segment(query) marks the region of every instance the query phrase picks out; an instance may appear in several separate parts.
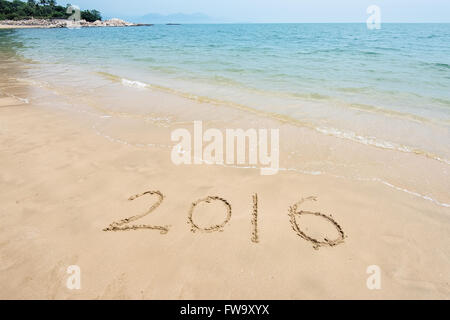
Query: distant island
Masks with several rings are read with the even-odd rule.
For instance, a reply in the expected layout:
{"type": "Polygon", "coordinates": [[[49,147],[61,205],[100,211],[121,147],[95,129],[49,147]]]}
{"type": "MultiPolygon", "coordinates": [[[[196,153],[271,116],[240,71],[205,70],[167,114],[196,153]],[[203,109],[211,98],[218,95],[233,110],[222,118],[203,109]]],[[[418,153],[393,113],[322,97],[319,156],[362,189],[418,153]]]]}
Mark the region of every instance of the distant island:
{"type": "Polygon", "coordinates": [[[203,23],[208,23],[217,22],[217,19],[208,16],[208,15],[201,13],[195,13],[191,14],[179,13],[164,15],[156,13],[151,13],[141,16],[125,16],[121,18],[128,20],[141,23],[162,24],[180,24],[203,23]]]}
{"type": "MultiPolygon", "coordinates": [[[[58,5],[55,0],[29,0],[26,2],[18,0],[10,1],[0,0],[0,20],[15,20],[38,19],[68,19],[71,14],[67,13],[67,10],[71,5],[67,3],[66,7],[58,5]]],[[[81,19],[90,22],[101,21],[102,17],[100,12],[96,10],[81,10],[81,19]]]]}

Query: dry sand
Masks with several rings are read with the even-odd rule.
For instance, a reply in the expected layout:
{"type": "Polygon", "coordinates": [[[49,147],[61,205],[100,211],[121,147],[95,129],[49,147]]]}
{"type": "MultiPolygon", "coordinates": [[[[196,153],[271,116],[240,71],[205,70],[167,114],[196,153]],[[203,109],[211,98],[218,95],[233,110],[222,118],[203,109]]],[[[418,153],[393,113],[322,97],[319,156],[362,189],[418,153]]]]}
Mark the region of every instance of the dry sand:
{"type": "MultiPolygon", "coordinates": [[[[85,114],[60,108],[46,96],[35,95],[29,104],[17,97],[29,97],[33,92],[7,81],[2,86],[15,89],[14,95],[0,95],[0,299],[251,299],[394,299],[449,299],[450,245],[450,217],[448,209],[406,193],[398,192],[381,184],[288,172],[282,172],[273,176],[261,176],[259,170],[229,168],[214,166],[175,166],[170,160],[170,148],[145,148],[119,143],[97,134],[85,114]],[[81,290],[70,290],[66,287],[67,267],[77,265],[81,270],[81,290]],[[381,290],[367,289],[367,268],[372,265],[381,267],[381,290]],[[295,212],[300,210],[324,214],[332,220],[313,214],[298,216],[295,212]],[[105,228],[120,229],[130,225],[129,231],[104,231],[105,228]],[[317,196],[317,201],[307,200],[295,207],[299,200],[317,196]],[[210,196],[211,204],[200,201],[210,196]],[[309,237],[325,244],[315,243],[309,237]]],[[[147,134],[166,135],[165,131],[155,127],[147,134]]]]}

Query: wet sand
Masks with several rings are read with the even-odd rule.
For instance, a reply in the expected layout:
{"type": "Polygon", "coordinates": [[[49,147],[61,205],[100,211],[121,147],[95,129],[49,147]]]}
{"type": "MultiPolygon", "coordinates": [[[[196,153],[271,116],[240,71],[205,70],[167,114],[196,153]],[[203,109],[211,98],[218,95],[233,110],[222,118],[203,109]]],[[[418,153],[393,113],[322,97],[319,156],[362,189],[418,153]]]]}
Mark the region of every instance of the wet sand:
{"type": "Polygon", "coordinates": [[[0,29],[28,29],[45,28],[49,28],[46,26],[42,26],[24,25],[4,25],[0,24],[0,29]]]}
{"type": "MultiPolygon", "coordinates": [[[[26,78],[26,72],[10,67],[8,75],[3,75],[0,100],[0,255],[0,299],[272,299],[395,299],[446,299],[450,297],[449,273],[450,269],[449,209],[378,183],[351,180],[330,176],[284,171],[272,176],[261,176],[258,169],[240,169],[206,165],[176,166],[170,161],[169,128],[155,120],[147,126],[102,124],[106,116],[99,107],[76,108],[67,101],[68,93],[49,93],[48,89],[21,82],[13,83],[12,78],[26,78]],[[366,268],[375,264],[381,268],[381,290],[368,290],[366,268]],[[79,265],[81,272],[81,290],[69,290],[66,285],[70,265],[79,265]],[[127,136],[131,142],[135,134],[161,144],[151,148],[113,138],[127,136]],[[128,231],[103,231],[120,220],[119,227],[129,226],[128,231]],[[298,214],[301,210],[321,215],[298,214]],[[306,200],[293,210],[293,206],[302,199],[306,200]]],[[[194,103],[158,94],[146,104],[154,107],[155,116],[162,116],[161,105],[172,104],[181,109],[194,103]]],[[[223,126],[262,122],[269,126],[281,126],[278,122],[262,120],[241,110],[234,111],[237,121],[223,126]]],[[[129,101],[140,91],[130,91],[129,101]]],[[[215,107],[202,104],[198,110],[215,107]]]]}

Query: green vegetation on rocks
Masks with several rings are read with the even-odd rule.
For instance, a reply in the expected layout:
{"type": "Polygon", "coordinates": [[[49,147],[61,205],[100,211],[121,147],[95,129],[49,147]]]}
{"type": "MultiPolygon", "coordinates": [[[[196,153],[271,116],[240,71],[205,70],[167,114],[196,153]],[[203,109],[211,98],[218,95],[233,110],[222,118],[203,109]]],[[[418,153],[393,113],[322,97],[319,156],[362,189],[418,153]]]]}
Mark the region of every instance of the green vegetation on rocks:
{"type": "MultiPolygon", "coordinates": [[[[29,0],[26,2],[18,0],[9,1],[5,0],[0,0],[0,20],[21,20],[34,18],[37,19],[67,19],[71,14],[67,13],[67,8],[72,5],[68,4],[64,7],[57,4],[55,0],[29,0]]],[[[93,22],[97,20],[102,20],[100,12],[96,10],[83,10],[81,13],[81,18],[89,22],[93,22]]]]}

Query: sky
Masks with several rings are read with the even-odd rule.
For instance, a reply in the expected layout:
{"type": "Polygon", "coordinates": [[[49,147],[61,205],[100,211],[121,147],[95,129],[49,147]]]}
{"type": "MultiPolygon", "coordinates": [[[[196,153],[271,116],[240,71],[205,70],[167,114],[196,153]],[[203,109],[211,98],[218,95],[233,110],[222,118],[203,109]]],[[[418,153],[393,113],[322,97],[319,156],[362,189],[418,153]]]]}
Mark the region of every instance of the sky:
{"type": "Polygon", "coordinates": [[[382,22],[450,22],[450,0],[113,0],[59,0],[58,3],[64,5],[68,2],[74,5],[78,5],[81,9],[98,9],[106,18],[117,17],[124,17],[141,16],[151,13],[166,14],[183,13],[187,14],[198,13],[203,13],[218,21],[233,22],[333,22],[365,22],[368,17],[366,10],[370,5],[380,6],[382,22]]]}

